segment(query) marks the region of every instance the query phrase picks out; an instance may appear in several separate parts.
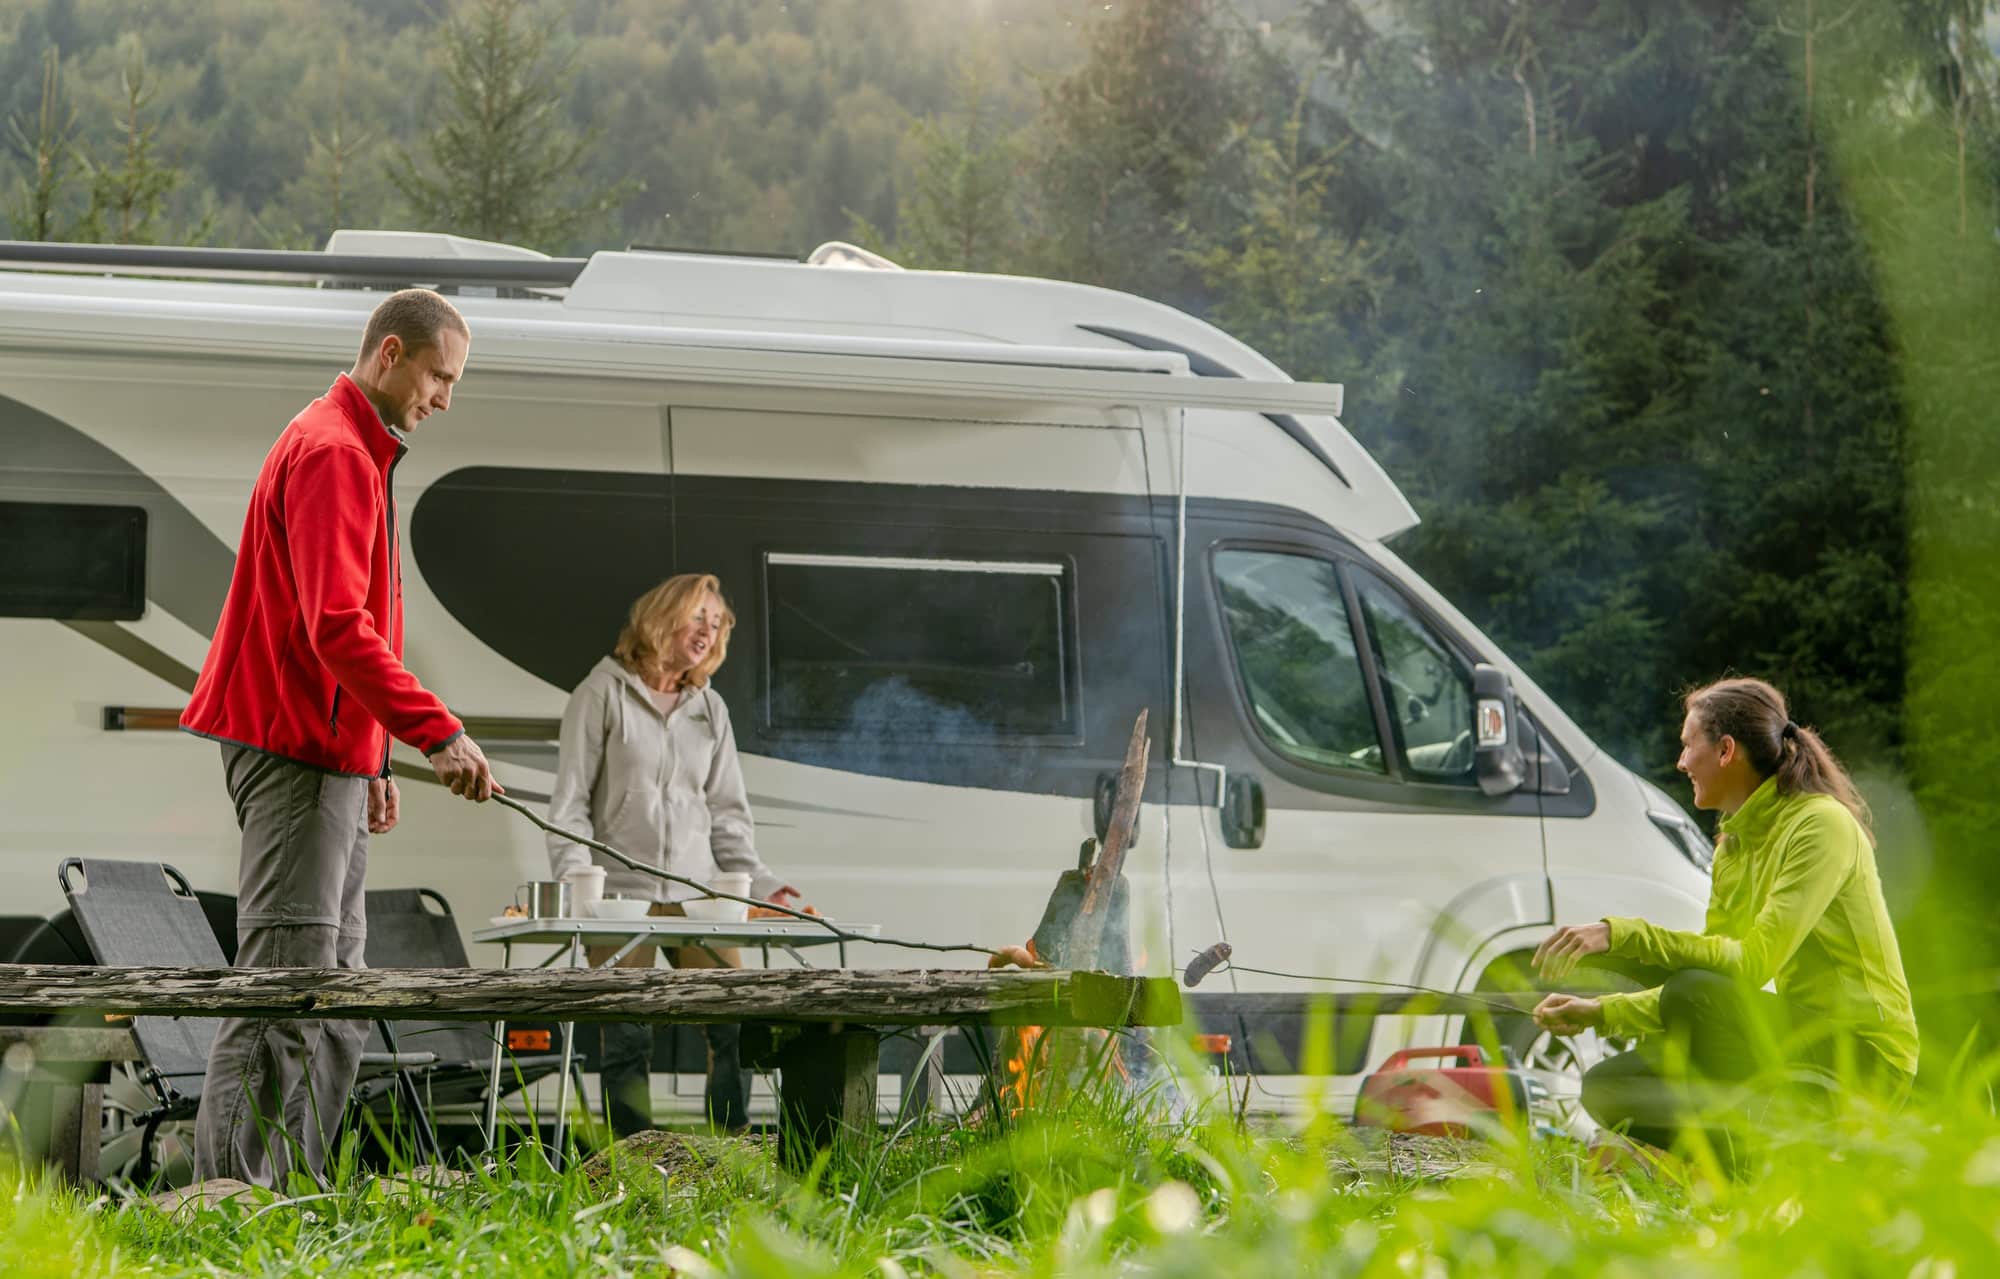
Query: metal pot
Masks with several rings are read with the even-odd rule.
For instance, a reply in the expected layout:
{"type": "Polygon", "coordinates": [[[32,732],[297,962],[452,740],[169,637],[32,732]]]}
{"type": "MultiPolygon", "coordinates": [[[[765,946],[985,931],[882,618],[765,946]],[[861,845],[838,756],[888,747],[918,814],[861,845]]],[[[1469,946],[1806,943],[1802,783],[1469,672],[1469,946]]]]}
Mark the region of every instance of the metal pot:
{"type": "Polygon", "coordinates": [[[571,914],[571,884],[560,881],[531,881],[517,886],[515,904],[533,918],[565,918],[571,914]],[[521,896],[525,889],[526,899],[521,896]]]}

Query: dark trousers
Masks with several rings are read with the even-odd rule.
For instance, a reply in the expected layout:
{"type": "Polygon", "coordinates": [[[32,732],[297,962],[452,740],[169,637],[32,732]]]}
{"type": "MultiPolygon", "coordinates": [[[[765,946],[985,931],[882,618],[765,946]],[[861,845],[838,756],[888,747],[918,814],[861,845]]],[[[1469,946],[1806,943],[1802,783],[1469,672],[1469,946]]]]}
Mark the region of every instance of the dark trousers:
{"type": "MultiPolygon", "coordinates": [[[[598,1063],[607,1116],[614,1135],[621,1137],[655,1127],[650,1091],[653,1066],[654,1027],[646,1024],[608,1024],[601,1026],[601,1050],[598,1063]]],[[[748,1125],[748,1077],[740,1065],[740,1027],[733,1024],[710,1024],[702,1027],[708,1050],[705,1098],[710,1125],[728,1132],[748,1125]]]]}
{"type": "MultiPolygon", "coordinates": [[[[1733,978],[1705,970],[1691,969],[1674,973],[1663,984],[1660,1009],[1664,1032],[1642,1040],[1634,1051],[1606,1058],[1584,1074],[1581,1103],[1598,1123],[1664,1149],[1689,1130],[1702,1130],[1727,1156],[1733,1130],[1773,1104],[1789,1100],[1806,1105],[1825,1097],[1838,1046],[1822,1038],[1801,1042],[1791,1008],[1773,992],[1743,989],[1733,978]],[[1746,1097],[1738,1086],[1762,1076],[1771,1081],[1746,1097]]],[[[1855,1045],[1864,1080],[1884,1096],[1907,1090],[1909,1078],[1886,1064],[1866,1045],[1855,1045]]]]}
{"type": "MultiPolygon", "coordinates": [[[[654,1029],[650,1024],[611,1023],[601,1026],[598,1067],[608,1121],[615,1136],[623,1137],[655,1127],[651,1101],[654,1029]]],[[[708,1047],[706,1105],[709,1124],[728,1132],[748,1126],[748,1078],[740,1063],[740,1027],[734,1024],[706,1024],[702,1030],[708,1047]]],[[[741,967],[737,951],[731,948],[670,947],[665,949],[672,967],[741,967]]],[[[657,947],[641,946],[623,958],[617,967],[653,967],[657,947]]],[[[655,916],[681,916],[685,912],[675,903],[655,903],[650,913],[655,916]]],[[[589,962],[594,968],[607,960],[616,948],[588,948],[589,962]]]]}

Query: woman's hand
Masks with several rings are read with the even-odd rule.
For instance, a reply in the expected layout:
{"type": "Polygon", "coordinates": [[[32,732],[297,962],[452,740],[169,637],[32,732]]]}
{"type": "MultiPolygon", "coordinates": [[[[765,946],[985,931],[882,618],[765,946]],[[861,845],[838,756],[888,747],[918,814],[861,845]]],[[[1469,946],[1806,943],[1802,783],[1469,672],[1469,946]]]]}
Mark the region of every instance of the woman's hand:
{"type": "Polygon", "coordinates": [[[1532,957],[1532,965],[1549,980],[1560,980],[1572,971],[1583,957],[1608,951],[1610,943],[1610,929],[1608,923],[1600,921],[1591,924],[1566,926],[1559,928],[1542,942],[1532,957]]]}
{"type": "Polygon", "coordinates": [[[1532,1015],[1537,1024],[1547,1031],[1560,1036],[1575,1035],[1585,1030],[1601,1027],[1603,1019],[1602,1006],[1598,999],[1559,993],[1547,995],[1533,1010],[1532,1015]]]}
{"type": "Polygon", "coordinates": [[[791,906],[801,895],[797,888],[785,883],[773,891],[765,900],[775,905],[782,906],[791,906]]]}

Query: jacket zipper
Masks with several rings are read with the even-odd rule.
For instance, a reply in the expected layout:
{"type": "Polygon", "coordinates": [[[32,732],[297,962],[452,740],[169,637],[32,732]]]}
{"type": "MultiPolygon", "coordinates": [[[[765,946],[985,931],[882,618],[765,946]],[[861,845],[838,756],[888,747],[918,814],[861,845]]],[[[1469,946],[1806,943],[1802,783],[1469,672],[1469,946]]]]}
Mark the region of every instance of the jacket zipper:
{"type": "Polygon", "coordinates": [[[342,692],[342,687],[336,684],[329,719],[329,724],[332,735],[338,737],[338,717],[342,692]]]}
{"type": "MultiPolygon", "coordinates": [[[[390,628],[393,634],[400,616],[400,563],[395,500],[393,494],[393,479],[396,468],[407,451],[407,447],[399,443],[384,475],[385,519],[388,547],[390,598],[388,603],[390,628]]],[[[384,753],[378,776],[385,778],[391,776],[390,759],[394,739],[385,731],[384,753]]]]}

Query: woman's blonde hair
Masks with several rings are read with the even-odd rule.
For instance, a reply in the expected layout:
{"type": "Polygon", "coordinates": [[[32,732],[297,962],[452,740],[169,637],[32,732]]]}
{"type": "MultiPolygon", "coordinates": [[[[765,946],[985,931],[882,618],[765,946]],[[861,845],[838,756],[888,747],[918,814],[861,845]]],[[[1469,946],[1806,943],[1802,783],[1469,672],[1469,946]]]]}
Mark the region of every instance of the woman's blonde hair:
{"type": "Polygon", "coordinates": [[[701,663],[686,674],[686,685],[703,688],[725,659],[729,638],[736,620],[720,588],[719,578],[711,574],[680,574],[668,579],[636,599],[614,649],[614,655],[627,669],[643,678],[661,674],[662,659],[670,647],[671,637],[694,617],[706,595],[712,594],[722,606],[722,617],[714,643],[701,663]]]}

